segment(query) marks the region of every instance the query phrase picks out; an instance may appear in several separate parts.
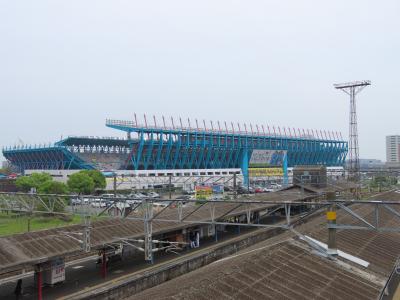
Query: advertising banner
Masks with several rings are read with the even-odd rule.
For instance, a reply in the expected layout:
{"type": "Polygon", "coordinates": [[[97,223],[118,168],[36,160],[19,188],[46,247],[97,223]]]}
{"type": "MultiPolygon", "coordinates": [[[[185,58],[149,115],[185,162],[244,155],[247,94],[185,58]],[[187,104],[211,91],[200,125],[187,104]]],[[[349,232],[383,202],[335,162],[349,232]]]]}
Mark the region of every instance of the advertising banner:
{"type": "Polygon", "coordinates": [[[53,285],[57,283],[65,281],[65,264],[63,259],[60,258],[55,260],[46,262],[43,266],[44,266],[43,277],[43,282],[50,285],[53,285]]]}
{"type": "Polygon", "coordinates": [[[249,171],[249,177],[253,177],[251,178],[258,177],[280,177],[284,176],[284,173],[283,168],[249,168],[248,173],[249,171]]]}
{"type": "Polygon", "coordinates": [[[249,168],[257,168],[278,167],[282,167],[284,163],[285,158],[287,151],[285,150],[253,150],[249,163],[249,168]]]}
{"type": "Polygon", "coordinates": [[[224,185],[214,185],[212,186],[213,194],[223,194],[224,192],[224,185]]]}
{"type": "Polygon", "coordinates": [[[219,199],[223,197],[224,190],[224,186],[222,185],[207,185],[203,186],[196,186],[195,189],[195,198],[199,200],[206,200],[211,198],[212,197],[217,198],[219,199]]]}
{"type": "Polygon", "coordinates": [[[212,186],[196,186],[195,189],[195,198],[198,200],[206,200],[212,196],[213,192],[212,186]]]}

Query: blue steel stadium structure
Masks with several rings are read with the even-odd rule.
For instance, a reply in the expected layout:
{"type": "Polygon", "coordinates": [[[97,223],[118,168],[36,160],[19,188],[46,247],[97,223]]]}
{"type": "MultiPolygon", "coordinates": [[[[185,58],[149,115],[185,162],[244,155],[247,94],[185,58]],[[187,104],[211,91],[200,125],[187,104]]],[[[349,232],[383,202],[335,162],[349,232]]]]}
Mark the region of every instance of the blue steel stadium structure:
{"type": "Polygon", "coordinates": [[[228,130],[225,123],[225,129],[215,129],[180,127],[155,126],[139,125],[135,122],[130,121],[106,120],[106,126],[126,132],[127,139],[88,137],[69,137],[61,140],[52,145],[8,147],[3,149],[3,156],[23,172],[28,169],[55,170],[90,169],[115,170],[156,170],[179,169],[210,169],[241,168],[246,173],[251,154],[254,149],[279,150],[287,150],[287,164],[289,168],[298,165],[315,165],[340,166],[344,164],[348,148],[347,142],[339,138],[337,134],[330,134],[323,136],[321,132],[316,138],[313,132],[305,131],[294,134],[284,134],[273,132],[260,131],[258,125],[256,132],[241,131],[239,125],[236,131],[232,123],[232,129],[228,130]]]}

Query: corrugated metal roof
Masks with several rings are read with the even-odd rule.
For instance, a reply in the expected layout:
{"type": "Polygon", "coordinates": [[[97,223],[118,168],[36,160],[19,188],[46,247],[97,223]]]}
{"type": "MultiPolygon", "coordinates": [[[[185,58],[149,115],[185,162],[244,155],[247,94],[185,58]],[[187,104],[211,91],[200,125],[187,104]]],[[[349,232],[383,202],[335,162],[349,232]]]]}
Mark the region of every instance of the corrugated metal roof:
{"type": "MultiPolygon", "coordinates": [[[[248,249],[239,254],[230,257],[135,295],[133,299],[377,299],[400,254],[400,233],[392,233],[361,230],[337,230],[337,245],[339,249],[349,254],[369,262],[368,267],[364,267],[347,258],[330,259],[313,249],[304,241],[299,240],[292,232],[286,232],[274,238],[255,245],[260,250],[248,249]]],[[[308,235],[327,244],[326,216],[322,215],[296,228],[298,232],[308,235]]],[[[380,208],[380,221],[383,226],[400,226],[400,218],[380,208]]],[[[351,205],[353,211],[371,221],[375,213],[373,205],[351,205]]],[[[337,223],[358,225],[358,221],[343,211],[339,209],[337,223]]],[[[375,196],[376,198],[395,201],[400,200],[400,193],[396,199],[392,192],[375,196]]]]}
{"type": "Polygon", "coordinates": [[[304,243],[290,239],[250,253],[212,264],[153,288],[133,296],[131,299],[265,299],[376,299],[382,286],[369,281],[334,262],[316,254],[304,243]]]}
{"type": "MultiPolygon", "coordinates": [[[[0,272],[26,264],[32,264],[41,262],[57,256],[74,255],[82,251],[79,241],[70,237],[73,236],[80,238],[72,233],[83,232],[83,225],[75,225],[53,229],[14,235],[0,238],[0,272]]],[[[116,219],[111,219],[107,220],[92,222],[91,241],[92,248],[98,248],[107,243],[115,242],[123,238],[138,238],[143,236],[144,225],[142,220],[116,219]]],[[[280,200],[293,201],[300,200],[309,197],[314,194],[307,192],[302,193],[299,189],[295,188],[252,198],[259,200],[265,200],[266,204],[252,204],[251,209],[256,210],[271,207],[268,201],[280,200]]],[[[155,235],[188,227],[193,225],[182,223],[153,221],[153,234],[155,235]]],[[[205,221],[210,220],[210,208],[208,204],[202,207],[187,219],[190,221],[205,221]]],[[[237,205],[233,203],[222,203],[215,208],[215,216],[218,218],[237,205]]],[[[158,217],[165,219],[177,219],[176,210],[167,210],[158,217]]],[[[244,205],[241,207],[233,210],[229,215],[235,215],[242,214],[247,210],[244,205]]],[[[184,208],[184,215],[194,209],[184,208]]]]}
{"type": "MultiPolygon", "coordinates": [[[[367,261],[370,262],[369,270],[384,275],[389,275],[397,258],[400,254],[400,233],[390,232],[378,232],[370,230],[337,230],[337,248],[367,261]]],[[[324,216],[305,224],[299,229],[302,233],[307,234],[320,241],[327,241],[327,235],[326,222],[324,216]]],[[[400,218],[390,213],[386,210],[381,208],[379,211],[381,226],[390,227],[400,227],[400,218]]],[[[352,210],[373,224],[374,212],[372,205],[352,205],[352,210]]],[[[342,224],[363,225],[362,223],[342,211],[338,211],[337,223],[342,224]]]]}

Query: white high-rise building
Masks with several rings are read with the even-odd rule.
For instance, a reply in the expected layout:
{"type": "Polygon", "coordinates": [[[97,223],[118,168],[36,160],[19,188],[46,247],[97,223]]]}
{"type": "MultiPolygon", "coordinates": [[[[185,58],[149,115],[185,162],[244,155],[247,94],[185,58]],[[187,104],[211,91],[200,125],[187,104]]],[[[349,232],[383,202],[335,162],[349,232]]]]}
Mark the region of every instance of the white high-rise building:
{"type": "Polygon", "coordinates": [[[400,145],[400,135],[389,135],[391,136],[386,136],[386,159],[387,163],[392,164],[399,164],[400,162],[400,153],[399,149],[400,145]]]}

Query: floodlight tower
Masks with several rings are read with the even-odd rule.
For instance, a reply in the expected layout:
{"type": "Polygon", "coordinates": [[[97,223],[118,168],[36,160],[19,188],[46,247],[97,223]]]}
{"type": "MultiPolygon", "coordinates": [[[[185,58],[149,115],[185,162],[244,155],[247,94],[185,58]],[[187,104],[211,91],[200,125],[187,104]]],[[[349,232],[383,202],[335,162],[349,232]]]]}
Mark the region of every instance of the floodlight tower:
{"type": "Polygon", "coordinates": [[[349,131],[349,144],[348,151],[349,149],[348,170],[348,176],[349,180],[355,182],[357,187],[355,193],[358,198],[360,191],[360,175],[359,154],[358,135],[357,124],[356,101],[355,96],[363,89],[372,83],[368,80],[363,81],[358,81],[350,82],[339,84],[334,84],[334,87],[341,90],[350,96],[350,108],[349,131]]]}

